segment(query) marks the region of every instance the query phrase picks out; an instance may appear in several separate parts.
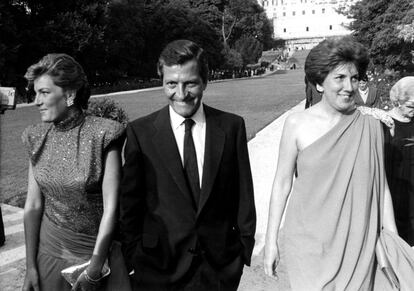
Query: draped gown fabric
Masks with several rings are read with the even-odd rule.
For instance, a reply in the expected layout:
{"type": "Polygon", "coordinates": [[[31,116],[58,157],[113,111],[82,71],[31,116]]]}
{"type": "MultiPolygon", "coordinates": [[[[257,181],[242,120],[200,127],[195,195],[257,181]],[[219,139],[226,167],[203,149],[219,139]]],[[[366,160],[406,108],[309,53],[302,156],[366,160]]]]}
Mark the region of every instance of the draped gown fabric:
{"type": "Polygon", "coordinates": [[[380,199],[384,195],[385,177],[383,162],[382,128],[379,121],[368,115],[363,115],[356,109],[352,114],[344,116],[331,130],[299,153],[297,160],[298,176],[294,184],[287,210],[284,224],[279,243],[281,259],[277,269],[284,269],[277,273],[288,277],[278,279],[282,282],[288,282],[292,290],[372,290],[376,266],[375,247],[379,230],[380,199]]]}
{"type": "Polygon", "coordinates": [[[70,290],[70,286],[63,278],[60,273],[62,269],[87,260],[91,257],[103,212],[102,182],[104,173],[104,157],[106,150],[111,143],[123,141],[124,127],[119,123],[112,120],[81,114],[66,124],[55,125],[51,123],[44,123],[30,126],[23,132],[22,139],[27,149],[33,170],[33,174],[44,198],[44,215],[41,226],[37,261],[41,287],[42,290],[70,290]]]}

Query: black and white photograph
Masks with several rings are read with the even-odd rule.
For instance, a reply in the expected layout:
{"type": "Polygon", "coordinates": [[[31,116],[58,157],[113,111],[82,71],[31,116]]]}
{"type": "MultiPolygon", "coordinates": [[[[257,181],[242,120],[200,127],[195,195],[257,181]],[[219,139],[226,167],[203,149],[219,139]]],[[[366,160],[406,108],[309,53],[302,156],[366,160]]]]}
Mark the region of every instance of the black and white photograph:
{"type": "Polygon", "coordinates": [[[414,2],[410,0],[83,0],[3,0],[0,5],[0,291],[385,291],[414,291],[414,2]]]}

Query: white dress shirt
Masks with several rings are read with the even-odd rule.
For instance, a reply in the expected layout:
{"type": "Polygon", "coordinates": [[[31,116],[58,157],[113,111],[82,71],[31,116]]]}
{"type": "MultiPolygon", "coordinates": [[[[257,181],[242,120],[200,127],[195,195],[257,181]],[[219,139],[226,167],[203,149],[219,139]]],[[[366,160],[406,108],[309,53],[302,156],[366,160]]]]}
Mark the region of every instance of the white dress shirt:
{"type": "Polygon", "coordinates": [[[359,89],[358,90],[362,100],[363,100],[364,103],[366,103],[368,97],[369,89],[368,87],[367,89],[363,91],[359,89]]]}
{"type": "MultiPolygon", "coordinates": [[[[202,184],[204,157],[205,147],[206,125],[206,120],[202,102],[198,109],[191,118],[195,123],[192,128],[192,135],[194,143],[197,158],[197,162],[199,175],[200,189],[202,184]]],[[[183,117],[175,112],[171,106],[169,106],[170,120],[171,125],[175,138],[177,145],[181,158],[182,163],[184,166],[184,143],[185,127],[184,122],[186,118],[183,117]]]]}

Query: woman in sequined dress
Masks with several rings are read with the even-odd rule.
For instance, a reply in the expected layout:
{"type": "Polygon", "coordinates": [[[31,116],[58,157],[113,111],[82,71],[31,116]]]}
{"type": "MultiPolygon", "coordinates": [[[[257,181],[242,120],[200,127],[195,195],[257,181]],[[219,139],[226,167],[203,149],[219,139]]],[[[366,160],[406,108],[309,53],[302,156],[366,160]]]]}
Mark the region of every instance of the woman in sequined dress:
{"type": "Polygon", "coordinates": [[[90,261],[89,267],[76,278],[74,289],[91,290],[101,290],[102,269],[112,243],[112,237],[115,227],[121,162],[120,151],[123,141],[124,128],[121,124],[112,120],[91,116],[85,116],[83,110],[87,108],[90,92],[86,76],[81,66],[71,57],[65,54],[48,54],[37,63],[28,68],[25,77],[36,93],[35,103],[39,110],[42,123],[28,127],[23,133],[22,138],[29,155],[28,191],[24,212],[27,268],[23,290],[71,290],[71,285],[61,276],[61,270],[68,267],[90,261]]]}

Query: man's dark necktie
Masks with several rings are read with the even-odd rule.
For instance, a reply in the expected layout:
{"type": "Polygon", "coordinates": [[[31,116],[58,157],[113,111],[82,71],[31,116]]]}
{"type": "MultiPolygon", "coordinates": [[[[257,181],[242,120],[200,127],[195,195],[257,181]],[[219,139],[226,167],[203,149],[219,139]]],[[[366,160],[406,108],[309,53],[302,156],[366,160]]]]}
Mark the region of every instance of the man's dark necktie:
{"type": "Polygon", "coordinates": [[[200,193],[199,175],[198,171],[197,158],[193,139],[191,129],[195,122],[191,119],[186,119],[184,122],[185,126],[184,147],[184,172],[188,182],[192,194],[195,201],[196,205],[198,205],[200,193]]]}

